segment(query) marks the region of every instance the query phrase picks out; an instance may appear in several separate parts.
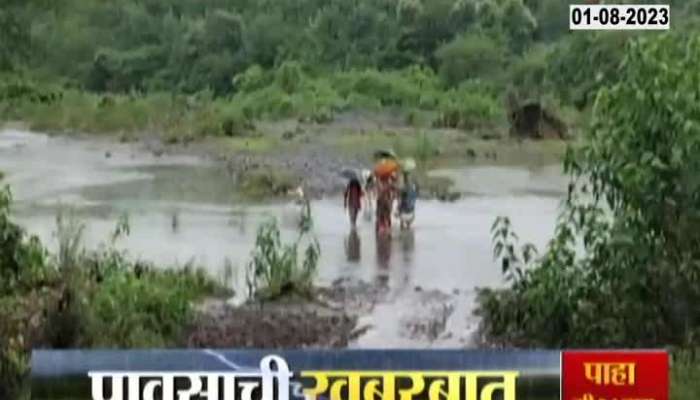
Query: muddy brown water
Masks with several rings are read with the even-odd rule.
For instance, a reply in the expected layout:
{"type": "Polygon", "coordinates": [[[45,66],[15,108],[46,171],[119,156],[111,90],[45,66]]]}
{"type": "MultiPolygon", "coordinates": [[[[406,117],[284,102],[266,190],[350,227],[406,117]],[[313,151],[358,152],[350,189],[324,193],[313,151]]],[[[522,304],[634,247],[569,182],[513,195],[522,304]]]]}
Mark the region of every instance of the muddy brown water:
{"type": "MultiPolygon", "coordinates": [[[[63,209],[71,209],[86,226],[84,238],[86,247],[94,247],[106,241],[120,214],[128,214],[132,233],[117,244],[134,256],[164,265],[181,265],[189,261],[204,266],[215,276],[224,276],[225,264],[233,265],[231,284],[240,288],[245,277],[244,268],[253,247],[257,227],[266,219],[279,218],[285,238],[293,238],[297,208],[287,203],[249,203],[240,198],[229,175],[217,165],[195,157],[155,155],[131,145],[105,141],[56,137],[16,130],[0,130],[0,167],[12,188],[15,200],[13,214],[22,225],[55,248],[56,214],[63,209]]],[[[519,236],[542,249],[551,235],[560,201],[567,186],[558,166],[524,166],[517,167],[473,166],[431,172],[452,178],[465,197],[456,202],[419,201],[414,229],[409,234],[396,231],[390,241],[376,241],[372,221],[362,217],[355,233],[351,233],[340,197],[312,202],[314,229],[322,250],[318,279],[320,284],[328,284],[341,277],[388,286],[388,294],[360,320],[369,329],[352,345],[356,347],[438,347],[468,346],[477,322],[472,315],[474,287],[496,287],[503,284],[501,273],[492,258],[492,247],[489,229],[498,215],[509,215],[519,236]]]]}

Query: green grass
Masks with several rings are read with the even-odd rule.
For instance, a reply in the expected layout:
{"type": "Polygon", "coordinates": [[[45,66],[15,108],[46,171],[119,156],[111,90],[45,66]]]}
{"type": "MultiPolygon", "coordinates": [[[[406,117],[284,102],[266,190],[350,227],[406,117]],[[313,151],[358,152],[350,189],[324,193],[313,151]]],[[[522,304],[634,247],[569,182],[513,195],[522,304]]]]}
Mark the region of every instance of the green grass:
{"type": "Polygon", "coordinates": [[[674,363],[671,369],[671,393],[670,400],[696,400],[700,395],[700,363],[696,358],[692,357],[690,352],[683,352],[675,357],[674,363]]]}
{"type": "MultiPolygon", "coordinates": [[[[419,127],[442,127],[468,130],[493,126],[505,120],[501,103],[492,92],[469,82],[454,88],[444,88],[432,72],[418,68],[394,71],[381,71],[370,69],[311,75],[304,72],[295,63],[285,63],[276,70],[264,71],[254,68],[236,77],[241,90],[232,96],[215,98],[208,92],[190,95],[155,92],[147,94],[96,94],[73,89],[58,89],[46,86],[45,90],[62,92],[62,97],[50,102],[39,102],[34,95],[0,101],[0,119],[25,121],[35,130],[60,132],[162,134],[170,141],[188,140],[203,136],[222,136],[237,137],[246,136],[255,131],[254,122],[288,119],[324,124],[331,122],[338,113],[354,110],[386,111],[399,110],[407,124],[419,127]]],[[[33,85],[31,93],[39,91],[33,85]]]]}

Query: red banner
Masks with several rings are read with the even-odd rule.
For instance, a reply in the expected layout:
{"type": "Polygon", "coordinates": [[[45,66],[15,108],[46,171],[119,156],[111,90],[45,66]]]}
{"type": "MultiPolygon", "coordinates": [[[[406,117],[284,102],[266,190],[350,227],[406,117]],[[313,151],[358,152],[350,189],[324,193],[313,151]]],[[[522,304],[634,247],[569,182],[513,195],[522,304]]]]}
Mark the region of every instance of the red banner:
{"type": "Polygon", "coordinates": [[[562,400],[669,400],[669,363],[668,354],[663,351],[563,351],[562,356],[562,400]]]}

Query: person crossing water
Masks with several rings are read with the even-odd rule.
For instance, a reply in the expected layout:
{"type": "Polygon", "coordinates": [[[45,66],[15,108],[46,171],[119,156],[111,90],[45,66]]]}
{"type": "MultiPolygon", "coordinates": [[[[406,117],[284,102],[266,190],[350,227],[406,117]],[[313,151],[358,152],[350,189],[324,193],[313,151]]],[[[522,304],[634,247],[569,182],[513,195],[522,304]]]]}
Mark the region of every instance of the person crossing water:
{"type": "Polygon", "coordinates": [[[376,229],[379,234],[388,234],[391,232],[392,222],[392,213],[395,197],[396,199],[396,188],[395,184],[396,180],[395,174],[392,174],[378,179],[377,186],[377,196],[376,229]]]}
{"type": "Polygon", "coordinates": [[[378,160],[375,166],[374,171],[377,193],[376,230],[378,234],[390,234],[391,232],[393,207],[396,196],[396,183],[397,177],[400,167],[393,152],[389,151],[377,152],[375,156],[378,160]]]}
{"type": "Polygon", "coordinates": [[[363,170],[362,175],[363,182],[364,186],[364,216],[367,221],[371,220],[373,212],[375,208],[376,194],[376,187],[375,178],[371,171],[367,170],[363,170]]]}
{"type": "Polygon", "coordinates": [[[344,196],[344,206],[346,210],[348,210],[351,226],[355,229],[358,214],[361,209],[362,205],[363,190],[361,185],[358,179],[354,178],[349,181],[349,182],[346,188],[344,196]]]}
{"type": "Polygon", "coordinates": [[[418,194],[417,188],[410,176],[408,172],[404,172],[403,179],[403,184],[400,192],[398,210],[401,229],[409,229],[411,226],[415,218],[415,204],[418,194]]]}

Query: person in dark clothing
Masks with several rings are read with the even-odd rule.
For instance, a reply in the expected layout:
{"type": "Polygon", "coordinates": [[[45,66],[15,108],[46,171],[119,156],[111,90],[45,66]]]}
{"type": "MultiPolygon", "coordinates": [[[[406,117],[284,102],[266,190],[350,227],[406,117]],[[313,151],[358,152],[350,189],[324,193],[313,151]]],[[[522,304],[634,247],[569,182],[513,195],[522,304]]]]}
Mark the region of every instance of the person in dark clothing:
{"type": "Polygon", "coordinates": [[[351,226],[355,228],[358,214],[361,209],[362,205],[363,190],[361,185],[358,179],[351,179],[346,188],[344,196],[344,206],[346,210],[348,210],[351,226]]]}
{"type": "Polygon", "coordinates": [[[401,189],[400,194],[398,211],[402,229],[409,229],[411,226],[415,217],[415,204],[418,194],[417,188],[414,182],[410,179],[408,174],[404,174],[404,179],[403,186],[401,189]]]}

